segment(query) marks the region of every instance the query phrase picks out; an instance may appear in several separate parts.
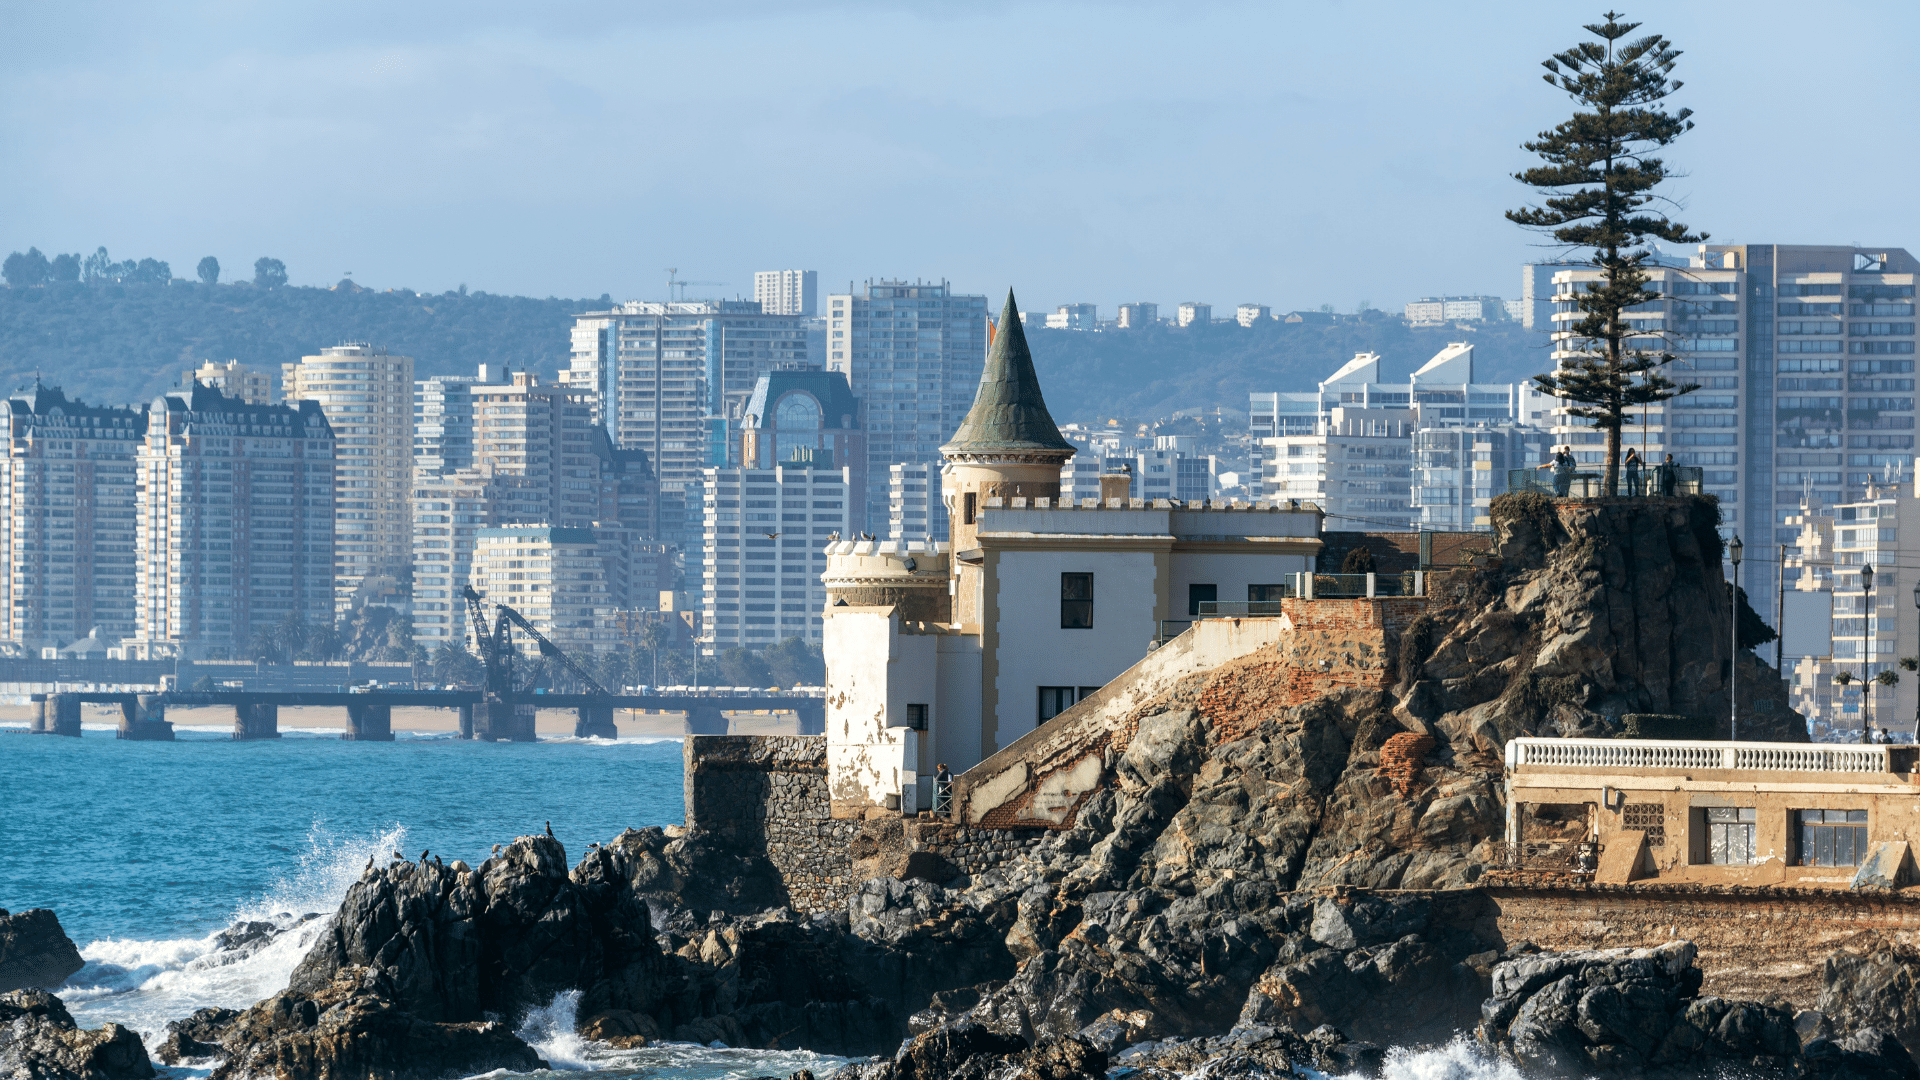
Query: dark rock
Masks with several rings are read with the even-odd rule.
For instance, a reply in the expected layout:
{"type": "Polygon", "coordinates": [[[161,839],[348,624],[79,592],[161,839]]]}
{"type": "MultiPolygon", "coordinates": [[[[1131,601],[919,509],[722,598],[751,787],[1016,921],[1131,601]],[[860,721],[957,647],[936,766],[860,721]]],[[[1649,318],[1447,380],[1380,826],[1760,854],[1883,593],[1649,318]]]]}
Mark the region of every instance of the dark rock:
{"type": "Polygon", "coordinates": [[[231,1022],[241,1014],[236,1010],[210,1007],[197,1010],[188,1019],[168,1022],[167,1035],[156,1054],[166,1065],[179,1065],[186,1061],[206,1059],[223,1056],[224,1052],[220,1042],[231,1022]]]}
{"type": "Polygon", "coordinates": [[[431,1022],[399,1006],[380,972],[354,967],[342,970],[325,986],[311,993],[288,989],[250,1008],[228,1024],[221,1040],[228,1057],[212,1071],[212,1080],[228,1080],[267,1075],[314,1080],[357,1080],[374,1075],[386,1080],[437,1080],[502,1069],[523,1072],[547,1067],[545,1062],[504,1024],[494,1021],[454,1023],[431,1022]]]}
{"type": "Polygon", "coordinates": [[[1910,947],[1869,940],[1860,951],[1838,951],[1825,958],[1822,969],[1822,989],[1816,1007],[1826,1021],[1843,1028],[1875,1028],[1890,1035],[1906,1046],[1920,1051],[1920,953],[1910,947]]]}
{"type": "Polygon", "coordinates": [[[0,909],[0,992],[38,987],[50,989],[58,986],[85,965],[78,950],[62,929],[54,912],[47,909],[32,909],[12,914],[0,909]]]}
{"type": "Polygon", "coordinates": [[[1481,1039],[1509,1052],[1528,1068],[1558,1075],[1701,1075],[1732,1071],[1757,1075],[1913,1077],[1920,1075],[1896,1040],[1868,1026],[1833,1040],[1827,1018],[1751,1002],[1695,997],[1701,983],[1691,942],[1676,942],[1653,949],[1623,949],[1514,956],[1494,967],[1493,996],[1482,1007],[1481,1039]]]}
{"type": "Polygon", "coordinates": [[[117,1023],[90,1030],[79,1029],[61,1000],[40,989],[21,989],[0,994],[0,1076],[25,1080],[145,1080],[156,1075],[139,1034],[117,1023]]]}

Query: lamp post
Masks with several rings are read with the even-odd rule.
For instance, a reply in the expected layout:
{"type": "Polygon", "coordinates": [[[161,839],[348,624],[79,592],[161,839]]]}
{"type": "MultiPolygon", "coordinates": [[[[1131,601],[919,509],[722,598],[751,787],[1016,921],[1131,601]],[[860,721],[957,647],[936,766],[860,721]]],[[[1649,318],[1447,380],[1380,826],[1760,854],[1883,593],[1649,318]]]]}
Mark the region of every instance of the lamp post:
{"type": "Polygon", "coordinates": [[[1860,740],[1862,744],[1871,742],[1870,732],[1871,728],[1870,717],[1872,686],[1868,673],[1873,639],[1871,633],[1873,622],[1873,608],[1871,594],[1874,572],[1872,564],[1864,564],[1861,570],[1861,578],[1863,618],[1862,671],[1862,706],[1863,724],[1860,740]]]}
{"type": "Polygon", "coordinates": [[[1737,533],[1733,538],[1729,548],[1733,571],[1733,580],[1730,589],[1730,614],[1732,650],[1730,654],[1729,673],[1730,705],[1730,740],[1737,740],[1737,672],[1738,650],[1738,576],[1743,550],[1742,542],[1737,533]]]}

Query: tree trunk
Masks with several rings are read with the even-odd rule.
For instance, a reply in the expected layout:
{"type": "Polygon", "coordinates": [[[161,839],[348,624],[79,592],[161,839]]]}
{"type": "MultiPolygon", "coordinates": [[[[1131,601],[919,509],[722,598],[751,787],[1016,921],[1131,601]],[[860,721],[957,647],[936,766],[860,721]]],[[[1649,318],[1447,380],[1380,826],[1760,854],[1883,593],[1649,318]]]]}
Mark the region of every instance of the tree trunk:
{"type": "Polygon", "coordinates": [[[1618,495],[1617,485],[1618,477],[1621,435],[1620,414],[1616,407],[1610,419],[1610,424],[1607,430],[1606,453],[1606,465],[1604,483],[1604,492],[1609,498],[1618,495]]]}

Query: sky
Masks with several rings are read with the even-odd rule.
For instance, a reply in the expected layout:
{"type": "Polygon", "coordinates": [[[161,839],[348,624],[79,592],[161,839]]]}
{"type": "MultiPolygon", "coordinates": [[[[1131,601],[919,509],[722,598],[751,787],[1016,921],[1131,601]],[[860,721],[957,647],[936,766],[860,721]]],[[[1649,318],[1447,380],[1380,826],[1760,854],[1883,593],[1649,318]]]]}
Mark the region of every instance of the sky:
{"type": "MultiPolygon", "coordinates": [[[[330,285],[348,272],[365,287],[659,300],[671,266],[695,296],[751,296],[754,270],[817,269],[824,293],[873,278],[946,279],[964,293],[1017,289],[1023,309],[1136,301],[1391,308],[1438,293],[1517,296],[1521,263],[1558,252],[1500,216],[1529,198],[1510,174],[1531,163],[1519,144],[1568,114],[1568,98],[1541,82],[1539,61],[1575,43],[1604,5],[1341,3],[706,3],[96,3],[0,2],[0,249],[165,258],[182,278],[211,253],[232,280],[262,255],[283,259],[295,284],[330,285]]],[[[1626,11],[1682,48],[1676,105],[1693,108],[1698,127],[1669,149],[1680,219],[1720,241],[1920,246],[1920,203],[1909,195],[1920,153],[1907,113],[1919,72],[1920,4],[1671,4],[1626,11]]]]}

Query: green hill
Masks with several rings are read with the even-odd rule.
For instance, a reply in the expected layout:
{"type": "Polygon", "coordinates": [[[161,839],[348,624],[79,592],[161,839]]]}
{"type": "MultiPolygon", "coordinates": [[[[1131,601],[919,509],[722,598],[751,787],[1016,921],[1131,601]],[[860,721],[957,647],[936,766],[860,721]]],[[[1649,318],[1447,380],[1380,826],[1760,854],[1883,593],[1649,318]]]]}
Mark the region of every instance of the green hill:
{"type": "Polygon", "coordinates": [[[566,367],[574,313],[607,306],[611,300],[540,299],[473,293],[416,294],[405,290],[379,292],[346,286],[330,289],[299,287],[259,288],[249,285],[66,283],[0,290],[0,390],[30,384],[36,376],[89,399],[110,403],[139,403],[177,385],[182,372],[205,359],[236,359],[277,376],[280,364],[345,341],[367,341],[415,358],[417,376],[471,373],[479,362],[499,362],[550,373],[566,367]]]}
{"type": "MultiPolygon", "coordinates": [[[[498,362],[550,374],[566,366],[573,315],[611,305],[610,297],[576,301],[454,292],[432,295],[356,288],[257,287],[249,283],[208,285],[175,281],[170,284],[68,281],[25,287],[0,287],[0,391],[32,383],[35,375],[93,401],[138,403],[176,385],[181,372],[206,359],[235,359],[278,376],[279,364],[344,341],[366,341],[415,358],[418,376],[469,373],[480,362],[498,362]]],[[[1029,336],[1050,405],[1061,422],[1116,416],[1157,418],[1182,410],[1221,406],[1244,412],[1249,391],[1309,390],[1358,351],[1379,352],[1387,380],[1402,379],[1453,339],[1476,343],[1476,376],[1483,382],[1516,381],[1549,368],[1543,337],[1512,324],[1415,330],[1399,318],[1373,312],[1318,325],[1265,322],[1246,329],[1235,324],[1094,332],[1035,330],[1029,336]]]]}

